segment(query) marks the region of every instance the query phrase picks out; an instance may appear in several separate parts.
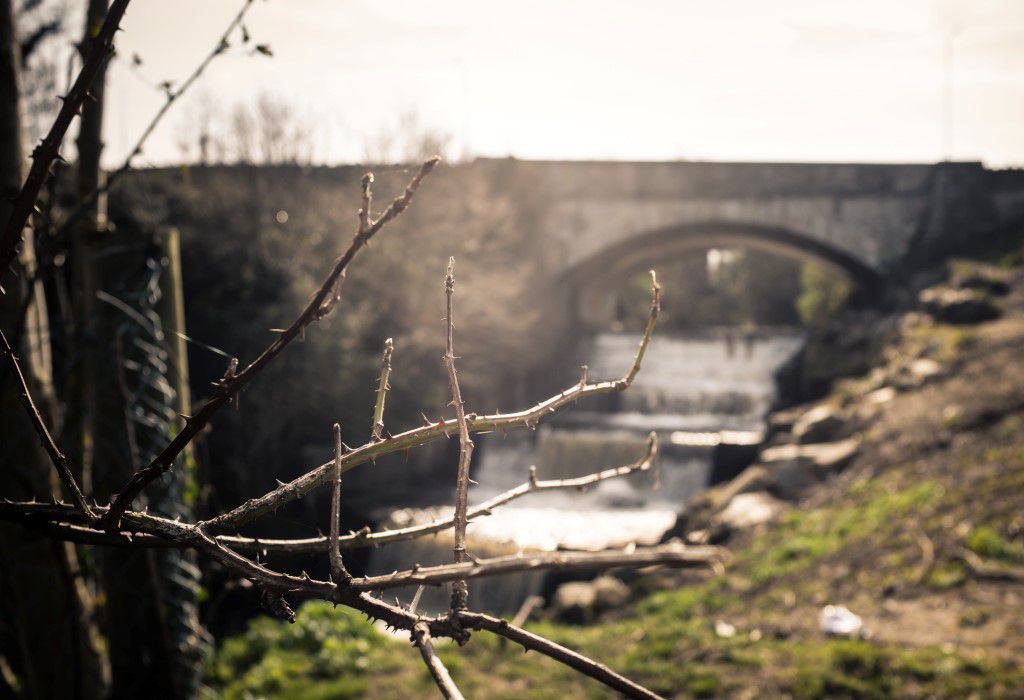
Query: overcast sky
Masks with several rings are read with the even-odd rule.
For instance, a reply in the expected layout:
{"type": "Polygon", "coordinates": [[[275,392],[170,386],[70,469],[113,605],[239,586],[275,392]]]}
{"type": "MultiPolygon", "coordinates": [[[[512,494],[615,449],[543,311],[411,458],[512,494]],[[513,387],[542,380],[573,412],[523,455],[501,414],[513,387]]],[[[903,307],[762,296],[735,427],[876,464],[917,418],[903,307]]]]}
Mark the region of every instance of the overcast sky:
{"type": "MultiPolygon", "coordinates": [[[[553,159],[683,159],[802,161],[920,161],[981,159],[996,166],[1024,165],[1024,0],[661,0],[256,0],[246,24],[254,40],[272,46],[273,59],[236,49],[212,63],[202,82],[151,137],[144,163],[167,163],[181,158],[178,142],[192,131],[204,103],[227,111],[236,103],[253,101],[261,91],[287,99],[311,128],[320,163],[359,161],[380,133],[394,128],[401,114],[415,113],[426,128],[451,134],[454,153],[553,159]],[[943,135],[944,43],[952,44],[952,154],[943,135]]],[[[131,5],[118,40],[120,57],[110,73],[107,160],[122,158],[164,99],[151,83],[184,78],[211,48],[242,0],[138,0],[131,5]],[[142,68],[131,72],[128,57],[139,54],[142,68]]]]}

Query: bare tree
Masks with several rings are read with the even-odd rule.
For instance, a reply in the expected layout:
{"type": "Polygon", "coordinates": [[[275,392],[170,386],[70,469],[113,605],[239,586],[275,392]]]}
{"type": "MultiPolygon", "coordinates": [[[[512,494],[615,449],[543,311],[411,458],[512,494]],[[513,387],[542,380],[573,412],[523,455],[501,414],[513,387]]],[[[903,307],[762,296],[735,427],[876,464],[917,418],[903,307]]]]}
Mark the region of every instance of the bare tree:
{"type": "MultiPolygon", "coordinates": [[[[103,674],[94,628],[89,619],[89,596],[73,573],[79,568],[75,550],[42,536],[0,526],[0,652],[15,666],[25,695],[40,697],[100,697],[103,690],[103,674]]],[[[34,274],[35,262],[31,230],[20,253],[12,256],[15,274],[5,295],[0,296],[0,323],[24,322],[24,332],[18,336],[26,357],[24,372],[0,371],[0,413],[6,417],[19,410],[18,399],[31,397],[29,389],[44,400],[43,410],[53,409],[50,367],[48,321],[43,295],[34,274]]],[[[23,160],[19,80],[20,61],[11,0],[0,0],[0,196],[0,217],[5,221],[15,215],[12,201],[22,184],[23,160]]],[[[7,498],[50,497],[55,491],[47,461],[47,455],[28,423],[6,422],[0,442],[0,489],[7,498]]],[[[59,478],[70,488],[69,495],[76,498],[74,482],[66,463],[62,463],[59,478]]],[[[44,448],[55,449],[53,441],[47,441],[44,448]]],[[[38,415],[34,402],[28,408],[38,415]]],[[[8,679],[0,679],[2,689],[8,679]]]]}

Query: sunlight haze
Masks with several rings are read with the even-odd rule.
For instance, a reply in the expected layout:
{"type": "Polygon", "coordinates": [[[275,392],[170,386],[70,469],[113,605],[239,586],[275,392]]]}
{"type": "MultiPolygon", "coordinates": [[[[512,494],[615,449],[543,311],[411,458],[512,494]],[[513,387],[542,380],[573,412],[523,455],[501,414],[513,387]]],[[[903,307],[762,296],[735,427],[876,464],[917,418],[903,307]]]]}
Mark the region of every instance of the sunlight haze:
{"type": "MultiPolygon", "coordinates": [[[[255,43],[269,44],[275,57],[247,54],[235,39],[230,53],[214,61],[201,83],[150,140],[140,165],[180,161],[179,141],[202,110],[225,111],[264,92],[287,100],[312,129],[316,163],[358,162],[381,133],[393,130],[402,115],[415,114],[424,129],[450,134],[452,154],[548,159],[839,161],[888,161],[983,160],[992,167],[1024,163],[1024,3],[1005,0],[940,2],[920,0],[824,3],[807,0],[776,2],[528,2],[258,0],[246,23],[255,43]],[[944,52],[947,39],[952,47],[949,76],[952,111],[951,153],[943,134],[944,52]]],[[[154,84],[183,78],[211,47],[240,5],[236,0],[183,0],[132,4],[112,72],[106,154],[108,165],[122,158],[164,98],[154,84]],[[138,72],[128,70],[133,53],[144,61],[138,72]]]]}

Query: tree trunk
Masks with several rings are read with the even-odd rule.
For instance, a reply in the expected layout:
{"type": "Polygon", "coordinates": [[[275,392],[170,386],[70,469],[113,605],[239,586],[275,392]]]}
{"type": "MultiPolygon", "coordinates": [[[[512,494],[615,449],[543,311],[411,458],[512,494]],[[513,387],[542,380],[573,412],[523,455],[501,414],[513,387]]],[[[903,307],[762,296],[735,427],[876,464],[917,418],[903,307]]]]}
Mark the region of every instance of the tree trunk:
{"type": "MultiPolygon", "coordinates": [[[[95,633],[87,614],[87,594],[82,583],[74,549],[12,524],[0,525],[0,647],[14,676],[3,679],[26,698],[97,698],[103,695],[103,673],[95,633]]],[[[29,231],[13,273],[3,272],[8,293],[0,298],[0,322],[7,331],[18,325],[27,304],[28,318],[17,349],[34,395],[41,406],[53,406],[47,317],[40,284],[30,281],[35,266],[32,235],[29,231]]],[[[8,367],[0,369],[0,413],[3,417],[3,438],[0,442],[0,496],[13,499],[48,498],[55,493],[53,471],[18,401],[16,388],[8,367]]],[[[6,221],[11,212],[10,197],[18,191],[24,178],[17,48],[12,0],[0,0],[0,221],[6,221]]]]}

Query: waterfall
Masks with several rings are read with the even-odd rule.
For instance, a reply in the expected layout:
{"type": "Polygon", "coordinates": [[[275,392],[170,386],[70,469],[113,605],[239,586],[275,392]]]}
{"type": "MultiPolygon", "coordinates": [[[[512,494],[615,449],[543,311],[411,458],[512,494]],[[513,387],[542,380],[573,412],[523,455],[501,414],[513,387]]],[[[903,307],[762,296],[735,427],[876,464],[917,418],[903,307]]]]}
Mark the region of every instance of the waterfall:
{"type": "MultiPolygon", "coordinates": [[[[648,432],[655,431],[659,438],[658,472],[661,488],[655,489],[652,471],[604,481],[581,493],[573,489],[530,494],[472,522],[468,528],[469,550],[479,557],[533,550],[579,549],[591,550],[657,542],[689,499],[708,487],[715,451],[724,447],[758,444],[763,433],[763,419],[775,395],[774,372],[797,351],[804,340],[798,330],[760,330],[756,335],[723,329],[690,336],[655,336],[649,345],[642,370],[627,392],[582,402],[554,416],[535,431],[489,434],[478,437],[478,457],[469,502],[477,504],[526,481],[529,465],[536,465],[539,479],[569,478],[636,461],[644,452],[648,432]]],[[[543,573],[473,581],[470,603],[482,610],[513,612],[524,598],[543,589],[543,573]]],[[[451,534],[440,535],[375,551],[370,561],[370,573],[384,573],[416,563],[427,565],[451,561],[451,534]]],[[[597,334],[586,351],[593,381],[620,377],[632,363],[638,340],[634,335],[597,334]]],[[[433,519],[440,509],[406,509],[392,514],[395,526],[433,519]]],[[[424,594],[423,610],[443,610],[447,604],[446,590],[424,594]]],[[[400,593],[406,600],[412,590],[400,593]]]]}

